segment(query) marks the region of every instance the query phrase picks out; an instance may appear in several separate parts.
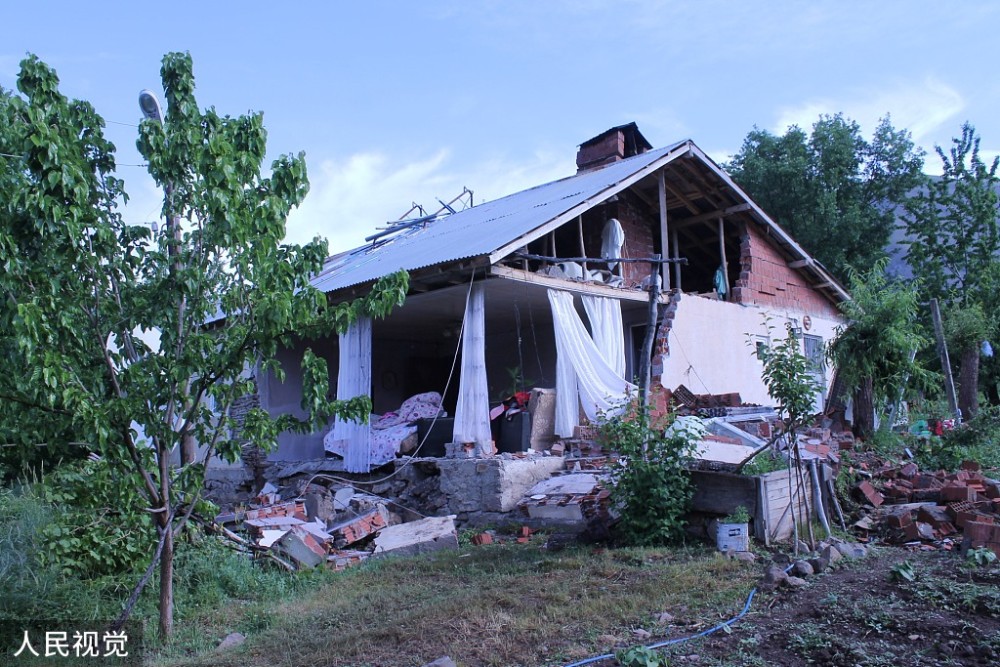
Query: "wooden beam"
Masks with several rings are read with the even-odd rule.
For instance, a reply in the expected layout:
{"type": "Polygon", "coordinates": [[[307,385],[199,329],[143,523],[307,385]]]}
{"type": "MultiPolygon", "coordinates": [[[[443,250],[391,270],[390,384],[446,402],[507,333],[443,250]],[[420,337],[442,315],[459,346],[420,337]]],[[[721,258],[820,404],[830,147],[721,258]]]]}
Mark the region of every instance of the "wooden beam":
{"type": "Polygon", "coordinates": [[[804,259],[796,260],[787,263],[788,268],[794,269],[798,269],[810,266],[815,262],[812,258],[806,258],[804,259]]]}
{"type": "Polygon", "coordinates": [[[675,220],[675,224],[682,226],[687,226],[702,222],[708,222],[721,217],[728,217],[735,214],[751,210],[751,205],[747,203],[732,206],[727,208],[699,214],[691,217],[678,220],[675,220]]]}
{"type": "MultiPolygon", "coordinates": [[[[513,267],[498,265],[493,265],[490,270],[490,274],[498,278],[536,285],[540,287],[558,289],[575,293],[597,295],[627,301],[646,302],[649,296],[644,290],[634,289],[617,288],[594,283],[581,283],[525,271],[513,267]]],[[[661,294],[657,299],[662,303],[666,303],[669,297],[661,294]]]]}
{"type": "Polygon", "coordinates": [[[684,204],[686,208],[693,213],[698,214],[700,210],[688,197],[670,184],[666,184],[666,189],[672,193],[676,197],[684,204]]]}
{"type": "MultiPolygon", "coordinates": [[[[587,255],[584,237],[583,229],[582,214],[577,217],[578,225],[578,229],[580,245],[581,256],[586,257],[587,255]]],[[[589,276],[587,263],[585,260],[582,265],[584,276],[589,276]]]]}
{"type": "Polygon", "coordinates": [[[489,263],[494,264],[501,259],[519,248],[559,227],[601,202],[629,188],[634,184],[690,151],[692,143],[687,141],[623,179],[588,198],[526,234],[506,244],[489,255],[489,263]]]}

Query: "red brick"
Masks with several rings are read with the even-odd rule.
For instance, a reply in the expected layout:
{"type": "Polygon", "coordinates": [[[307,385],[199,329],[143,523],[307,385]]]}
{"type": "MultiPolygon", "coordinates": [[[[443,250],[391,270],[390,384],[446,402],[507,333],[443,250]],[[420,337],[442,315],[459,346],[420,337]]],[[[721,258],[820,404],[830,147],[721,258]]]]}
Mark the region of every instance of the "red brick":
{"type": "Polygon", "coordinates": [[[910,512],[905,512],[897,514],[890,514],[888,517],[888,523],[890,527],[898,529],[904,528],[912,523],[912,516],[910,512]]]}
{"type": "Polygon", "coordinates": [[[914,480],[914,486],[918,489],[940,489],[943,485],[942,481],[934,476],[925,474],[919,474],[914,480]]]}
{"type": "Polygon", "coordinates": [[[471,541],[473,545],[479,546],[493,544],[493,539],[491,534],[485,532],[474,536],[471,541]]]}
{"type": "Polygon", "coordinates": [[[873,506],[878,507],[884,503],[884,497],[867,481],[863,481],[857,487],[867,501],[873,506]]]}
{"type": "Polygon", "coordinates": [[[381,505],[362,515],[343,522],[333,527],[329,531],[335,541],[336,546],[341,547],[353,544],[384,528],[388,525],[388,514],[385,508],[381,505]]]}
{"type": "Polygon", "coordinates": [[[996,541],[1000,542],[1000,527],[993,523],[988,523],[981,521],[974,521],[966,524],[964,534],[966,539],[974,546],[981,546],[990,541],[996,541]]]}
{"type": "MultiPolygon", "coordinates": [[[[950,524],[950,517],[947,512],[946,508],[937,506],[921,506],[918,511],[918,520],[929,524],[937,530],[944,524],[950,524]]],[[[954,527],[951,531],[954,532],[954,527]]]]}
{"type": "Polygon", "coordinates": [[[967,501],[973,501],[977,499],[975,490],[963,484],[950,483],[940,489],[940,498],[943,503],[947,503],[967,501]]]}

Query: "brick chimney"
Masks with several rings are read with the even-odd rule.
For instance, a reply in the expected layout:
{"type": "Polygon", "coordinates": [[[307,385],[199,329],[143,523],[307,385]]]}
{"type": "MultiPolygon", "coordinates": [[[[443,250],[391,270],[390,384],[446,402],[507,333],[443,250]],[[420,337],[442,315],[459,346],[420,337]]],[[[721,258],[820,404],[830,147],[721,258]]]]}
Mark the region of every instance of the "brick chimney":
{"type": "Polygon", "coordinates": [[[652,146],[640,132],[635,122],[614,127],[580,144],[576,160],[579,173],[601,167],[650,150],[652,146]]]}

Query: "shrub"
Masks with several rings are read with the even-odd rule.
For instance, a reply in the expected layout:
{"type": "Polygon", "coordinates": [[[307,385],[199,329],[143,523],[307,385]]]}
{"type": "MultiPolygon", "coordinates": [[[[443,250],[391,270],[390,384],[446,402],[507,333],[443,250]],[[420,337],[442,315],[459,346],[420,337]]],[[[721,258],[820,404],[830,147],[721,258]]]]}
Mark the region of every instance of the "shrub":
{"type": "Polygon", "coordinates": [[[931,437],[923,445],[916,448],[915,457],[921,468],[925,470],[943,469],[948,470],[956,470],[964,460],[978,461],[985,468],[1000,468],[1000,406],[991,406],[982,409],[975,417],[954,430],[944,432],[943,437],[931,437]]]}
{"type": "Polygon", "coordinates": [[[659,545],[679,539],[683,533],[683,516],[688,507],[693,492],[688,467],[689,459],[694,452],[697,439],[694,434],[684,429],[666,429],[671,419],[653,425],[648,409],[632,401],[620,415],[602,420],[600,428],[603,439],[621,455],[612,467],[613,487],[611,491],[613,501],[622,515],[616,527],[617,533],[624,542],[639,546],[659,545]]]}

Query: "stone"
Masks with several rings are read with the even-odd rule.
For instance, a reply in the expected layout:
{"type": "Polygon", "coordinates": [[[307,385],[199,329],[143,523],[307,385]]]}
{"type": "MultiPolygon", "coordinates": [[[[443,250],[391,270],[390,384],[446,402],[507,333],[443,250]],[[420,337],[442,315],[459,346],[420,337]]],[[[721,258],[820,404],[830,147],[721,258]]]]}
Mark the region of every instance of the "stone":
{"type": "Polygon", "coordinates": [[[845,543],[843,544],[838,544],[837,548],[844,557],[851,559],[856,559],[865,557],[867,554],[867,549],[862,545],[858,543],[845,543]]]}
{"type": "Polygon", "coordinates": [[[242,633],[234,632],[226,636],[217,647],[219,651],[231,649],[244,643],[247,638],[242,633]]]}
{"type": "Polygon", "coordinates": [[[805,554],[810,552],[811,550],[808,545],[801,540],[797,542],[797,550],[796,548],[797,553],[805,554]]]}
{"type": "Polygon", "coordinates": [[[423,667],[457,667],[456,663],[448,656],[444,656],[430,663],[426,663],[423,667]]]}
{"type": "Polygon", "coordinates": [[[747,551],[743,551],[739,552],[735,552],[734,557],[738,561],[751,563],[755,562],[757,558],[756,555],[751,552],[747,551]]]}
{"type": "Polygon", "coordinates": [[[828,559],[824,557],[820,556],[818,557],[812,558],[808,561],[810,565],[813,569],[814,573],[821,573],[829,568],[830,563],[828,559]]]}
{"type": "Polygon", "coordinates": [[[784,579],[782,583],[786,586],[792,588],[799,588],[806,585],[806,580],[802,578],[795,576],[789,576],[784,579]]]}
{"type": "Polygon", "coordinates": [[[674,621],[674,616],[668,612],[662,612],[656,616],[656,620],[658,624],[668,624],[674,621]]]}
{"type": "Polygon", "coordinates": [[[382,529],[375,538],[374,557],[391,553],[395,555],[411,555],[449,549],[458,549],[458,541],[453,514],[445,517],[431,517],[382,529]]]}
{"type": "Polygon", "coordinates": [[[821,550],[820,557],[825,559],[829,565],[833,565],[843,558],[841,552],[835,547],[831,545],[821,550]]]}
{"type": "Polygon", "coordinates": [[[765,586],[773,587],[779,584],[789,577],[780,566],[772,565],[766,571],[762,583],[765,586]]]}
{"type": "Polygon", "coordinates": [[[806,577],[814,574],[815,572],[811,564],[805,560],[799,560],[794,563],[791,572],[795,575],[801,577],[806,577]]]}
{"type": "Polygon", "coordinates": [[[651,633],[647,630],[640,628],[636,628],[632,633],[635,637],[635,638],[639,640],[643,640],[647,639],[651,637],[651,633]]]}

